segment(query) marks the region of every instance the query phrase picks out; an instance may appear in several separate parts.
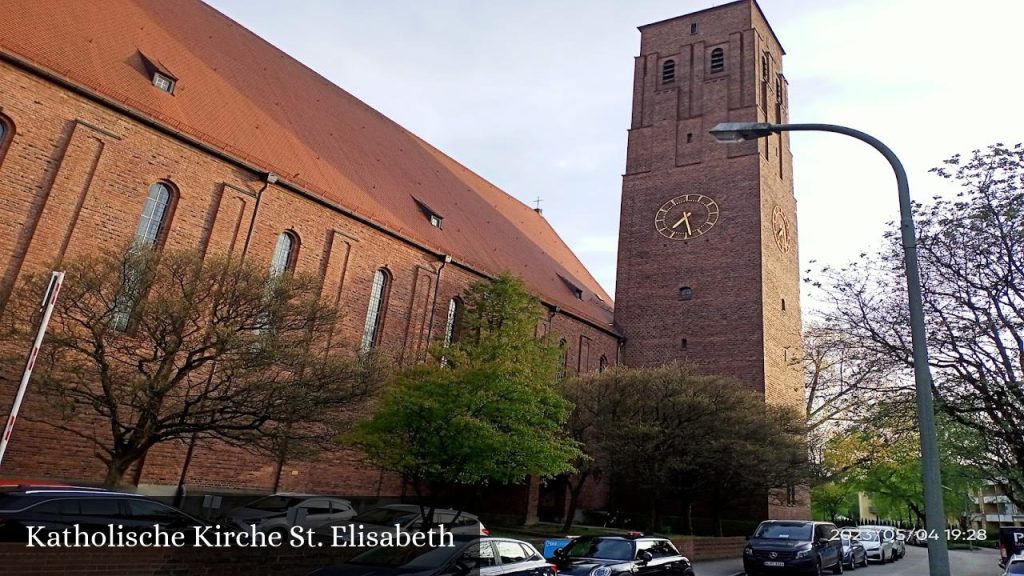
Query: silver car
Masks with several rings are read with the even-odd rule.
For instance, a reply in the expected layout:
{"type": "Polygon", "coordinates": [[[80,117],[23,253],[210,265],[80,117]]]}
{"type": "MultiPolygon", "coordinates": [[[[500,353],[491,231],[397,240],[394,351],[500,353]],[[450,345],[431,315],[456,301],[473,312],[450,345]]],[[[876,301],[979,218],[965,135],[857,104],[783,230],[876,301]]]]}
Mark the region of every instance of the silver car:
{"type": "Polygon", "coordinates": [[[286,532],[294,526],[314,529],[331,522],[343,522],[357,515],[350,501],[340,498],[299,494],[279,493],[260,498],[227,513],[226,517],[233,526],[244,530],[254,525],[260,532],[286,532]]]}
{"type": "MultiPolygon", "coordinates": [[[[337,536],[338,540],[347,541],[353,536],[353,530],[363,533],[379,533],[399,530],[403,532],[419,532],[425,529],[421,507],[417,505],[407,504],[392,504],[369,509],[352,518],[324,524],[315,530],[318,537],[331,540],[337,536]]],[[[487,536],[489,532],[475,515],[451,509],[438,508],[434,510],[433,525],[443,525],[446,531],[459,535],[487,536]]]]}

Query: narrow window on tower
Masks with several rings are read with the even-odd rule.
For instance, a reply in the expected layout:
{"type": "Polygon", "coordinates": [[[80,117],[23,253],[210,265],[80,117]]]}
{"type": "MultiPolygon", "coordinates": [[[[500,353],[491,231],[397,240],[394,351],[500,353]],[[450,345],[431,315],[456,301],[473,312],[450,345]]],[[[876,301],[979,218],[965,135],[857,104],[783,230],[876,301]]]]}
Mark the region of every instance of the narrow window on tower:
{"type": "Polygon", "coordinates": [[[607,369],[608,361],[606,356],[602,355],[599,360],[599,362],[598,371],[602,373],[607,369]]]}
{"type": "Polygon", "coordinates": [[[679,300],[691,300],[693,296],[693,292],[691,287],[687,286],[684,286],[679,288],[679,300]]]}
{"type": "Polygon", "coordinates": [[[716,48],[711,52],[710,67],[710,71],[712,74],[717,73],[722,73],[725,69],[725,54],[723,48],[716,48]]]}
{"type": "Polygon", "coordinates": [[[768,95],[767,93],[769,81],[769,62],[767,53],[763,53],[762,58],[762,71],[761,94],[761,107],[767,114],[767,103],[768,95]]]}
{"type": "Polygon", "coordinates": [[[670,84],[674,82],[675,79],[676,67],[674,59],[668,59],[662,64],[661,79],[662,84],[670,84]]]}
{"type": "Polygon", "coordinates": [[[687,143],[692,143],[693,138],[693,134],[691,133],[687,133],[686,139],[687,143]]]}
{"type": "Polygon", "coordinates": [[[691,23],[690,26],[690,35],[694,35],[698,33],[698,24],[696,23],[691,23]]]}
{"type": "Polygon", "coordinates": [[[688,346],[688,342],[686,338],[682,338],[680,344],[680,349],[686,351],[688,346]]]}
{"type": "Polygon", "coordinates": [[[782,299],[781,300],[781,309],[782,311],[786,311],[786,302],[784,298],[782,299]]]}

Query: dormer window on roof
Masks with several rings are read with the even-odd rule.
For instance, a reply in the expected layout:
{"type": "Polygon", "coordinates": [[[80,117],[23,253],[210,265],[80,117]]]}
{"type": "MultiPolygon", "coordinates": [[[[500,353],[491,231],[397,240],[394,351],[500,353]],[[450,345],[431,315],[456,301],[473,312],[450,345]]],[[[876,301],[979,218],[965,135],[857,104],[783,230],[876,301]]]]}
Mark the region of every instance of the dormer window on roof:
{"type": "Polygon", "coordinates": [[[436,211],[430,208],[427,204],[413,196],[413,200],[428,219],[430,225],[441,230],[442,226],[443,216],[436,211]]]}
{"type": "Polygon", "coordinates": [[[583,299],[583,290],[573,282],[563,276],[559,274],[558,276],[573,293],[576,299],[581,300],[583,299]]]}
{"type": "Polygon", "coordinates": [[[140,51],[138,53],[141,58],[143,64],[146,72],[148,74],[153,86],[169,94],[173,94],[178,77],[171,73],[169,69],[156,59],[148,56],[144,53],[140,51]]]}
{"type": "Polygon", "coordinates": [[[175,80],[159,72],[155,72],[153,76],[153,85],[159,89],[170,94],[173,94],[175,80]]]}

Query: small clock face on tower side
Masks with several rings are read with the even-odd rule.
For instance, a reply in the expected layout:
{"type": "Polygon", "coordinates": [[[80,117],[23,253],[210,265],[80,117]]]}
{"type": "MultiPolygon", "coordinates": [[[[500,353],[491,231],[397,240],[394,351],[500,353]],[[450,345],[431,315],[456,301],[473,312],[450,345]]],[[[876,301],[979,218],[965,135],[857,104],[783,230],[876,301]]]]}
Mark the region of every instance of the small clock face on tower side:
{"type": "Polygon", "coordinates": [[[782,210],[779,206],[775,206],[773,211],[772,220],[772,227],[773,235],[778,246],[784,253],[788,252],[792,244],[792,231],[789,223],[782,210]]]}
{"type": "Polygon", "coordinates": [[[662,205],[655,216],[655,227],[658,232],[667,238],[675,240],[682,240],[693,239],[706,233],[717,223],[719,216],[719,208],[717,203],[711,198],[701,194],[687,194],[673,198],[662,205]]]}

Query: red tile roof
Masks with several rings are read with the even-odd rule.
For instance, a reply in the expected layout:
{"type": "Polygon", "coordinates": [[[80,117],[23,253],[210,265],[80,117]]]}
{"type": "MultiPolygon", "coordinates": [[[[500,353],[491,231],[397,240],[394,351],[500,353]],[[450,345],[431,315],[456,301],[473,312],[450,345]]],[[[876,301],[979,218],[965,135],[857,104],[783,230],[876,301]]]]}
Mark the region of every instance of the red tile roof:
{"type": "Polygon", "coordinates": [[[7,0],[0,21],[0,48],[251,164],[444,254],[494,275],[507,270],[518,275],[544,300],[608,328],[612,322],[611,299],[541,215],[214,9],[196,0],[7,0]],[[172,96],[155,88],[147,71],[152,66],[178,79],[172,96]],[[416,199],[443,217],[443,230],[432,227],[416,199]],[[579,301],[559,275],[583,288],[583,299],[579,301]]]}

